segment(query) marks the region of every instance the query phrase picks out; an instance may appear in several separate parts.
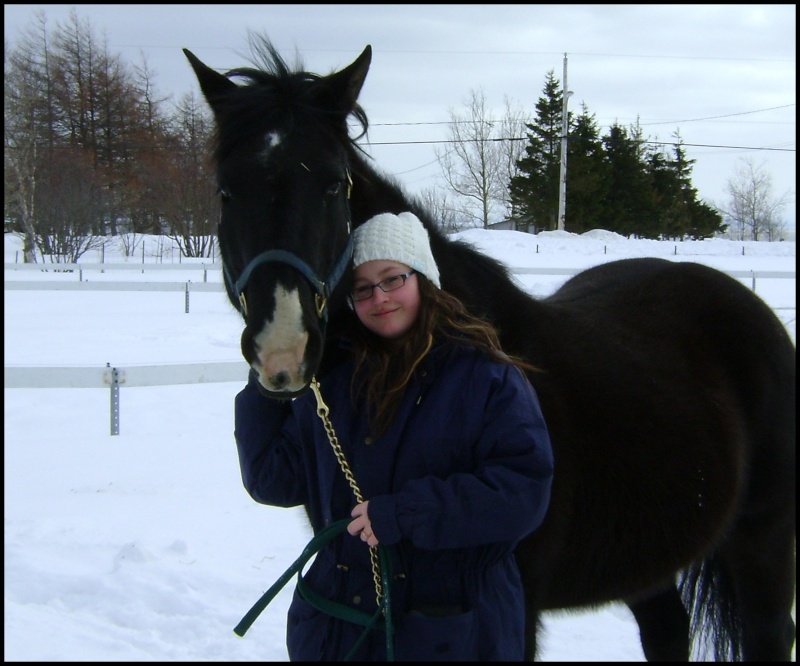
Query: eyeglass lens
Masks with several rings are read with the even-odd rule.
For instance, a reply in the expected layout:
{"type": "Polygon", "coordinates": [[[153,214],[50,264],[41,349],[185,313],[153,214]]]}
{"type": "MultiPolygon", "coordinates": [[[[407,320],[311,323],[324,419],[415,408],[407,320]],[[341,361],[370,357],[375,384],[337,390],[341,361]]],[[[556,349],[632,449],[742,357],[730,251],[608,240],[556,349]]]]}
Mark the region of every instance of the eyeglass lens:
{"type": "Polygon", "coordinates": [[[388,277],[378,283],[370,285],[363,285],[356,288],[352,291],[351,296],[354,301],[358,301],[365,300],[372,297],[375,287],[379,288],[385,293],[391,292],[403,286],[408,277],[414,273],[413,272],[388,277]]]}

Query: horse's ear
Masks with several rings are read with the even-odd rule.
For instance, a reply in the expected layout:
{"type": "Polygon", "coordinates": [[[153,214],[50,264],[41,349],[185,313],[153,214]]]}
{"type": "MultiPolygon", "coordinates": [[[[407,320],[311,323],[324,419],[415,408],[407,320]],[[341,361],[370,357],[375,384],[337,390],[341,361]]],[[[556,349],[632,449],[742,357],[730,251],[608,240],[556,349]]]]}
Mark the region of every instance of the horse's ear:
{"type": "Polygon", "coordinates": [[[212,69],[199,60],[192,52],[184,48],[183,51],[190,63],[197,77],[201,90],[212,109],[215,109],[215,100],[238,86],[229,79],[212,69]]]}
{"type": "Polygon", "coordinates": [[[337,92],[345,114],[349,114],[354,108],[363,85],[371,63],[372,50],[370,45],[367,45],[364,50],[354,62],[340,71],[331,75],[328,79],[331,85],[337,92]]]}

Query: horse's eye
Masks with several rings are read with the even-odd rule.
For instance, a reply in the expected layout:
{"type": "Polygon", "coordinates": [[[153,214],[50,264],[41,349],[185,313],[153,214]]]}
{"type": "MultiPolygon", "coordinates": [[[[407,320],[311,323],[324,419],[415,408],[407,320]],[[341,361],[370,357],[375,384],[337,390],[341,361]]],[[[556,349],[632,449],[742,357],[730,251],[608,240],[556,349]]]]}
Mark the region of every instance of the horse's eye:
{"type": "Polygon", "coordinates": [[[226,187],[221,187],[218,189],[218,193],[224,203],[231,199],[231,195],[230,190],[226,187]]]}
{"type": "Polygon", "coordinates": [[[337,182],[328,187],[326,192],[326,196],[330,198],[336,197],[341,191],[342,184],[341,182],[337,182]]]}

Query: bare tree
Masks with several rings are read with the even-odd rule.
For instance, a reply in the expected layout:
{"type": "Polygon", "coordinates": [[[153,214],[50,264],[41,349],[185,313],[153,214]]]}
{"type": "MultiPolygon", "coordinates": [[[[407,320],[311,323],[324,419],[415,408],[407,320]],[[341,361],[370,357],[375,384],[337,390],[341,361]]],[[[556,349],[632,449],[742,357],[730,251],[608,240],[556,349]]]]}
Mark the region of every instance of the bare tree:
{"type": "Polygon", "coordinates": [[[143,243],[144,239],[142,235],[138,234],[134,231],[129,231],[119,234],[120,243],[126,257],[130,257],[134,255],[139,245],[143,243]]]}
{"type": "Polygon", "coordinates": [[[163,104],[171,99],[171,95],[163,96],[158,94],[154,83],[155,73],[150,67],[147,55],[144,51],[140,51],[141,64],[134,65],[135,81],[134,85],[138,94],[138,105],[140,120],[143,126],[156,135],[160,135],[166,132],[166,123],[162,111],[163,104]]]}
{"type": "Polygon", "coordinates": [[[468,201],[467,210],[474,226],[488,228],[497,208],[496,201],[502,186],[501,151],[492,138],[495,132],[493,122],[489,119],[485,95],[482,90],[473,90],[465,103],[468,115],[460,115],[450,109],[450,149],[435,150],[445,179],[454,192],[468,201]]]}
{"type": "Polygon", "coordinates": [[[215,181],[213,168],[208,158],[213,122],[204,105],[191,92],[182,97],[177,107],[176,125],[172,133],[177,140],[168,165],[169,176],[161,181],[161,186],[155,193],[169,230],[167,235],[177,243],[185,257],[210,257],[213,250],[214,237],[219,216],[219,201],[215,194],[215,181]]]}
{"type": "Polygon", "coordinates": [[[527,132],[527,126],[532,120],[531,116],[526,112],[521,104],[513,103],[506,95],[504,99],[505,109],[504,114],[500,122],[499,132],[501,139],[499,143],[500,165],[502,169],[501,184],[495,196],[502,205],[507,218],[516,218],[517,212],[510,196],[510,187],[511,179],[519,174],[518,162],[525,154],[525,147],[527,132]]]}
{"type": "Polygon", "coordinates": [[[42,10],[34,13],[34,24],[24,33],[17,49],[9,53],[8,43],[4,43],[4,217],[15,221],[14,227],[21,232],[23,240],[23,255],[25,263],[35,263],[38,232],[36,205],[40,163],[47,158],[47,145],[52,146],[52,108],[49,104],[49,63],[50,51],[47,38],[46,18],[42,10]]]}
{"type": "Polygon", "coordinates": [[[63,254],[62,259],[74,259],[106,232],[116,233],[117,220],[127,221],[131,218],[132,198],[130,193],[141,163],[139,156],[152,145],[140,119],[144,118],[129,68],[94,36],[88,21],[81,21],[73,9],[67,20],[49,35],[44,12],[39,12],[32,26],[5,59],[5,144],[4,177],[6,189],[4,204],[6,215],[23,234],[26,260],[34,260],[37,245],[47,255],[63,254]]]}
{"type": "Polygon", "coordinates": [[[768,241],[782,239],[787,223],[781,215],[791,196],[788,191],[779,197],[773,194],[772,175],[764,170],[764,165],[755,165],[751,157],[741,158],[733,176],[726,182],[726,191],[729,197],[725,206],[720,209],[726,219],[733,238],[739,240],[762,240],[765,236],[768,241]]]}
{"type": "Polygon", "coordinates": [[[106,237],[92,233],[92,221],[101,219],[105,207],[98,191],[103,189],[103,184],[99,179],[90,153],[84,149],[64,147],[55,154],[55,158],[42,167],[42,178],[38,190],[37,244],[43,258],[54,263],[75,263],[86,251],[101,248],[106,237]]]}
{"type": "Polygon", "coordinates": [[[524,153],[524,141],[519,140],[525,136],[526,123],[530,120],[520,105],[515,105],[506,97],[503,117],[500,121],[491,119],[484,92],[480,89],[471,91],[465,103],[466,114],[461,115],[450,109],[450,139],[448,148],[435,151],[445,180],[454,193],[465,202],[457,208],[467,216],[468,225],[486,228],[492,223],[513,215],[514,209],[509,190],[511,180],[518,172],[517,163],[524,153]]]}
{"type": "Polygon", "coordinates": [[[137,102],[135,106],[136,132],[131,138],[133,160],[127,165],[125,185],[126,219],[120,223],[127,234],[147,233],[158,234],[164,233],[160,193],[164,193],[164,180],[170,177],[174,153],[180,146],[179,138],[171,136],[170,121],[163,109],[170,97],[157,95],[154,83],[155,73],[150,69],[146,56],[141,53],[141,64],[134,67],[134,85],[137,102]]]}
{"type": "Polygon", "coordinates": [[[463,222],[466,216],[463,210],[460,210],[455,202],[451,201],[448,197],[448,192],[445,188],[439,187],[431,187],[422,189],[418,197],[423,206],[429,211],[437,226],[445,233],[451,233],[460,230],[465,226],[463,222]]]}
{"type": "Polygon", "coordinates": [[[91,154],[95,171],[94,179],[98,186],[96,190],[98,208],[105,207],[101,214],[92,221],[94,234],[117,233],[118,221],[125,225],[131,216],[131,209],[134,205],[131,183],[135,182],[139,166],[139,156],[149,148],[147,124],[140,100],[140,93],[130,67],[119,56],[110,53],[106,42],[97,39],[87,19],[81,22],[73,9],[66,24],[55,33],[54,42],[58,48],[55,83],[63,125],[62,141],[68,142],[70,146],[79,146],[91,154]]]}
{"type": "MultiPolygon", "coordinates": [[[[29,263],[36,263],[35,193],[37,178],[36,168],[37,162],[37,137],[35,132],[25,128],[19,117],[15,117],[12,107],[6,102],[4,111],[4,218],[16,218],[17,227],[22,233],[24,262],[29,263]]],[[[14,93],[10,91],[16,77],[5,71],[4,83],[5,97],[7,102],[14,93]]],[[[17,101],[21,107],[24,103],[24,86],[19,87],[17,101]]]]}

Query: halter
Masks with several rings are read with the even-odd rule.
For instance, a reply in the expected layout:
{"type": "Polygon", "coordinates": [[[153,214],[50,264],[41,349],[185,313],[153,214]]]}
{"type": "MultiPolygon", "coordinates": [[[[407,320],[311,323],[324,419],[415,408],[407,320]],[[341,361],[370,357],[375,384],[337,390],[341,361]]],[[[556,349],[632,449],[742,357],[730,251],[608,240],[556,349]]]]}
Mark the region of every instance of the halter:
{"type": "Polygon", "coordinates": [[[244,290],[253,271],[262,264],[277,262],[287,264],[300,272],[315,292],[315,303],[317,315],[322,321],[327,321],[327,300],[343,275],[353,254],[353,239],[351,233],[351,218],[349,206],[349,201],[352,188],[352,179],[348,168],[346,175],[348,184],[347,191],[347,222],[348,242],[341,256],[326,281],[320,280],[309,265],[294,254],[283,249],[268,250],[259,254],[248,263],[238,279],[234,283],[224,263],[223,268],[229,283],[233,284],[234,292],[240,305],[240,312],[246,317],[248,312],[244,290]]]}

